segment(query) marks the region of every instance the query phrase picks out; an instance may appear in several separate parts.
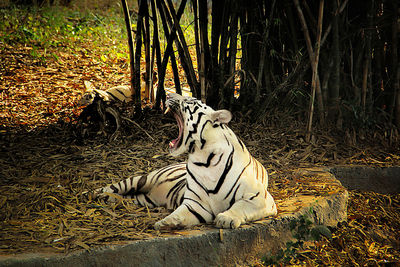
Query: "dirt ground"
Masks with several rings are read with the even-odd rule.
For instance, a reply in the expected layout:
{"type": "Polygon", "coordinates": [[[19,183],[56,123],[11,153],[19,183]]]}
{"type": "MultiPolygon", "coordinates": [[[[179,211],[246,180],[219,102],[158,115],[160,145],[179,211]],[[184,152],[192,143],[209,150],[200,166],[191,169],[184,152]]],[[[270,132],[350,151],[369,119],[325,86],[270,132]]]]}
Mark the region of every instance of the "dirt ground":
{"type": "MultiPolygon", "coordinates": [[[[58,61],[42,65],[29,56],[29,48],[4,46],[0,54],[0,254],[8,254],[38,251],[67,253],[81,249],[88,249],[106,244],[121,244],[127,241],[162,236],[164,232],[157,232],[152,229],[154,222],[167,214],[165,210],[141,208],[125,201],[112,205],[93,200],[81,193],[136,174],[142,174],[177,161],[183,161],[184,157],[176,159],[169,156],[167,150],[168,142],[177,136],[177,129],[174,119],[150,110],[134,123],[125,120],[122,132],[115,141],[109,142],[107,138],[95,134],[83,139],[79,137],[75,121],[81,110],[74,104],[83,91],[83,80],[88,79],[105,87],[111,86],[110,77],[122,77],[129,74],[126,68],[106,67],[83,60],[78,61],[78,55],[58,51],[58,61]]],[[[270,174],[270,190],[274,197],[281,201],[300,190],[308,190],[315,194],[322,194],[308,186],[302,186],[293,175],[298,168],[320,165],[325,166],[345,165],[398,166],[400,162],[400,153],[398,136],[394,130],[358,131],[351,129],[343,131],[316,129],[311,144],[304,141],[304,125],[288,114],[273,115],[265,121],[264,125],[252,123],[245,117],[235,113],[231,127],[248,147],[251,153],[264,164],[270,174]]],[[[400,260],[400,195],[383,195],[371,192],[350,191],[348,221],[331,230],[333,238],[310,243],[300,249],[284,264],[329,265],[397,265],[400,260]]]]}

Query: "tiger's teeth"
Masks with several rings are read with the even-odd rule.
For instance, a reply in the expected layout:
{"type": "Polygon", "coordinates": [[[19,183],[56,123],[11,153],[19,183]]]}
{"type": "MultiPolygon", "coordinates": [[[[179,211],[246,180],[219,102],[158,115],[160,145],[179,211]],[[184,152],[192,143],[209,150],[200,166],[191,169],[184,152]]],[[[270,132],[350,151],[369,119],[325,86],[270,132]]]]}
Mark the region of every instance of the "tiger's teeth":
{"type": "Polygon", "coordinates": [[[170,111],[170,107],[167,107],[165,111],[164,110],[164,114],[166,114],[170,111]]]}

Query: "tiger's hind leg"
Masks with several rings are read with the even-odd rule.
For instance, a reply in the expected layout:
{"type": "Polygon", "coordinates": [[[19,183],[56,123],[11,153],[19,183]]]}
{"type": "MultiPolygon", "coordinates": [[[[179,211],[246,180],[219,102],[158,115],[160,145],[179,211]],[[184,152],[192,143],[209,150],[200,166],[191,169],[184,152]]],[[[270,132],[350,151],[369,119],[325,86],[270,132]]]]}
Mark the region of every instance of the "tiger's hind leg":
{"type": "Polygon", "coordinates": [[[142,206],[155,207],[162,206],[168,209],[174,209],[179,206],[183,199],[184,192],[186,187],[186,163],[180,163],[165,167],[161,169],[154,171],[147,175],[131,177],[116,183],[94,190],[94,198],[105,198],[108,200],[114,201],[119,198],[132,199],[134,203],[142,206]]]}
{"type": "MultiPolygon", "coordinates": [[[[136,198],[140,195],[144,194],[140,191],[146,183],[147,177],[145,176],[134,176],[136,177],[131,177],[121,181],[117,183],[112,184],[102,188],[96,189],[94,192],[94,198],[103,198],[109,201],[114,202],[118,200],[118,198],[133,199],[136,204],[138,204],[136,198]]],[[[149,205],[147,206],[151,207],[154,205],[149,205]]]]}

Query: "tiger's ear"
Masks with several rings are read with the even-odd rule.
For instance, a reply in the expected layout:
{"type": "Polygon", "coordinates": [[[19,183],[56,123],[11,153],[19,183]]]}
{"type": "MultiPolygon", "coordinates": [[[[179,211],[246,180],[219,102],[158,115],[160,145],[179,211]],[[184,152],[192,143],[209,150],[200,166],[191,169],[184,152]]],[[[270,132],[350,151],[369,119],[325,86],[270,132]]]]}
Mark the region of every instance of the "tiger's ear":
{"type": "Polygon", "coordinates": [[[229,111],[224,109],[222,110],[218,110],[214,112],[211,114],[211,118],[213,122],[218,122],[226,124],[230,122],[232,118],[232,113],[229,111]]]}

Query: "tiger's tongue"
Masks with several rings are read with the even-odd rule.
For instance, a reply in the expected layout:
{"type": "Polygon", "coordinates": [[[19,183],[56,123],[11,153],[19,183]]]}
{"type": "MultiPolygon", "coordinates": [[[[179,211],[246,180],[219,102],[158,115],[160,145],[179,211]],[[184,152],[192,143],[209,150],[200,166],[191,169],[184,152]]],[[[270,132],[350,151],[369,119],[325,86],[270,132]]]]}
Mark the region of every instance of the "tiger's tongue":
{"type": "Polygon", "coordinates": [[[183,123],[182,119],[178,114],[174,113],[175,118],[177,122],[179,130],[178,137],[175,139],[169,142],[169,148],[172,149],[176,148],[179,144],[182,137],[183,131],[183,123]]]}

